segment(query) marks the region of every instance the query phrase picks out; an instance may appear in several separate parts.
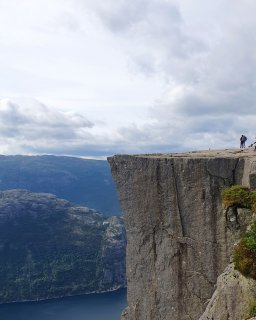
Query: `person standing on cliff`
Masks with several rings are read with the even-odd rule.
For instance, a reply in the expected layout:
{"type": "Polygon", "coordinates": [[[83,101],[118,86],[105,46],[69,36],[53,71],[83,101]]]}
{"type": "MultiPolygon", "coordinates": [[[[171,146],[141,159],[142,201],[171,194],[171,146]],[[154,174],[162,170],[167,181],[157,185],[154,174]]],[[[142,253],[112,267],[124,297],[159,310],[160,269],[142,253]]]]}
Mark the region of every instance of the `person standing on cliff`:
{"type": "Polygon", "coordinates": [[[243,139],[243,135],[241,135],[240,140],[240,148],[243,148],[243,141],[242,143],[243,139]]]}
{"type": "Polygon", "coordinates": [[[248,138],[244,135],[241,135],[240,140],[240,148],[245,148],[245,143],[247,139],[248,138]]]}

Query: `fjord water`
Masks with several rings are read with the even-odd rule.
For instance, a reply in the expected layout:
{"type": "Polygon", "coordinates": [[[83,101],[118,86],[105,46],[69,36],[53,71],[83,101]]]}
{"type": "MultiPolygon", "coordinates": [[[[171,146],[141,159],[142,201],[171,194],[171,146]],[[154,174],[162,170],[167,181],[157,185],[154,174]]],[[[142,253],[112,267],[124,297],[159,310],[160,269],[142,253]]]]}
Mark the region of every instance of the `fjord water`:
{"type": "Polygon", "coordinates": [[[122,289],[112,292],[69,297],[36,302],[15,303],[0,305],[0,319],[3,320],[119,320],[122,310],[127,306],[126,297],[126,289],[122,289]]]}

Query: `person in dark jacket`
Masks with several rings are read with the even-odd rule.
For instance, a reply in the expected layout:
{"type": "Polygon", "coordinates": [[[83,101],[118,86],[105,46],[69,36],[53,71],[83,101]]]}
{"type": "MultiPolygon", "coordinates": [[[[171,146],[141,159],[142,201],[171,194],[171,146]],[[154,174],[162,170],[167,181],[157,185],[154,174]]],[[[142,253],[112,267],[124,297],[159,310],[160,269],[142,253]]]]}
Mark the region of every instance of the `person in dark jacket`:
{"type": "Polygon", "coordinates": [[[244,135],[241,135],[240,140],[240,148],[245,148],[245,143],[247,139],[248,138],[244,135]]]}

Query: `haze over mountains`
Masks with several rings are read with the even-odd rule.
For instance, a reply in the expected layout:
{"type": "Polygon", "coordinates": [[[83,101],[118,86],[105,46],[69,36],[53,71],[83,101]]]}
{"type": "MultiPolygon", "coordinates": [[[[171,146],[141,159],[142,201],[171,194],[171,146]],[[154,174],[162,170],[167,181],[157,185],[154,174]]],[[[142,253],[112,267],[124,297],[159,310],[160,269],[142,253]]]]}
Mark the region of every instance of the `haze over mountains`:
{"type": "Polygon", "coordinates": [[[35,192],[45,192],[55,194],[57,197],[65,199],[71,202],[93,208],[107,215],[121,214],[121,211],[117,196],[116,190],[107,161],[97,160],[89,160],[72,157],[47,155],[43,156],[24,156],[20,155],[12,156],[4,156],[0,155],[0,190],[17,189],[26,189],[35,192]]]}

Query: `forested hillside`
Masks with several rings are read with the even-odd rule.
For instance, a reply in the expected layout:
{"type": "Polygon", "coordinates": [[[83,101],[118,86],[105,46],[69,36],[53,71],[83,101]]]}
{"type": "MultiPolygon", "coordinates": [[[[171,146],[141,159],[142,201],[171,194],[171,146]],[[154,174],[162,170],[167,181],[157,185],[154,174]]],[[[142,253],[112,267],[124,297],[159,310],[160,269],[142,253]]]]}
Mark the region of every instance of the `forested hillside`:
{"type": "Polygon", "coordinates": [[[0,303],[5,302],[42,299],[101,291],[112,290],[126,285],[125,276],[125,232],[122,217],[111,217],[107,218],[100,214],[96,210],[85,207],[74,206],[69,202],[50,194],[34,193],[23,190],[8,190],[0,193],[0,303]]]}

